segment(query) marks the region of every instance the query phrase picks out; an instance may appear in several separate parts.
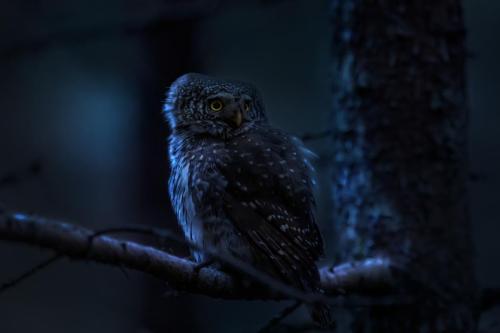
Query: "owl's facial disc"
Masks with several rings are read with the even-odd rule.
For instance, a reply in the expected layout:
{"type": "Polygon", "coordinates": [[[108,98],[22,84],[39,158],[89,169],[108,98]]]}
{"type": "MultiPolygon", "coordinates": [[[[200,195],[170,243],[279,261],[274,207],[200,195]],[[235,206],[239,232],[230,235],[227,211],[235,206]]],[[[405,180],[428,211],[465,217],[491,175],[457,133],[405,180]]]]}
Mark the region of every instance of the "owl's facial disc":
{"type": "Polygon", "coordinates": [[[239,128],[246,119],[246,115],[251,108],[252,99],[246,95],[237,96],[227,93],[221,93],[207,97],[207,106],[210,111],[217,114],[217,118],[222,120],[234,128],[239,128]]]}

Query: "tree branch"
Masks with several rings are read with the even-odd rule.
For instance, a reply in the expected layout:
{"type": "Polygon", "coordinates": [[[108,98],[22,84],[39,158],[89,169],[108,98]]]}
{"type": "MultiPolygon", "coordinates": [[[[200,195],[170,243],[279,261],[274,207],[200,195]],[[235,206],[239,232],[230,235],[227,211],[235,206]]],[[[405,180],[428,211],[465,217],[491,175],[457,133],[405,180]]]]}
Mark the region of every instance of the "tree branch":
{"type": "MultiPolygon", "coordinates": [[[[37,246],[55,251],[59,255],[63,255],[76,260],[90,260],[105,264],[124,267],[147,273],[168,283],[177,290],[195,294],[201,294],[216,298],[229,299],[266,299],[270,300],[293,299],[308,303],[327,300],[324,296],[304,293],[266,276],[248,265],[233,261],[214,253],[206,252],[211,255],[215,255],[217,259],[236,267],[243,273],[244,278],[239,278],[209,267],[196,271],[196,263],[173,255],[149,246],[101,235],[79,226],[21,214],[8,214],[0,211],[0,240],[13,241],[37,246]],[[258,282],[257,284],[245,282],[245,278],[258,282]]],[[[339,290],[352,291],[361,291],[385,288],[390,289],[393,279],[388,259],[370,259],[361,262],[338,266],[334,268],[324,268],[320,270],[322,287],[327,295],[339,296],[339,290]]],[[[337,305],[347,305],[348,301],[343,297],[337,297],[337,305]]],[[[121,228],[107,230],[124,231],[121,228]]],[[[162,231],[163,236],[169,231],[162,231]]]]}
{"type": "Polygon", "coordinates": [[[393,290],[396,283],[396,279],[394,275],[395,268],[393,263],[387,258],[370,258],[362,261],[352,262],[347,263],[332,267],[325,267],[320,270],[322,285],[324,289],[329,291],[338,290],[348,293],[356,292],[365,294],[382,293],[393,290]]]}

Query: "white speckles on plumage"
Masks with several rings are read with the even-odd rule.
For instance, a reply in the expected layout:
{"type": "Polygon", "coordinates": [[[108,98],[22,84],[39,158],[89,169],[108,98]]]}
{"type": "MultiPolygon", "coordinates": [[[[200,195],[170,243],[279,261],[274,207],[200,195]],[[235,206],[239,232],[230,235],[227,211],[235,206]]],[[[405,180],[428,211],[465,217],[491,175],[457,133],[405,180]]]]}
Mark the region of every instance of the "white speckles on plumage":
{"type": "Polygon", "coordinates": [[[248,191],[248,187],[247,186],[242,184],[241,182],[237,181],[236,184],[238,187],[240,189],[245,192],[247,192],[248,191]]]}

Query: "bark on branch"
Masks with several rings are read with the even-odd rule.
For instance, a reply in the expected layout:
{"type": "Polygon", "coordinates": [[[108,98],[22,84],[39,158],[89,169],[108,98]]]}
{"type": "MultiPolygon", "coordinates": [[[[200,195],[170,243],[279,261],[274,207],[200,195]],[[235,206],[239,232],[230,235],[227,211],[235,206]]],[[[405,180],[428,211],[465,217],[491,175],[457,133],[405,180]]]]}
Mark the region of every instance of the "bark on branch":
{"type": "MultiPolygon", "coordinates": [[[[105,264],[129,268],[146,273],[166,282],[177,290],[190,293],[225,299],[263,299],[276,300],[293,298],[306,302],[311,300],[308,295],[304,295],[291,288],[283,287],[279,282],[262,279],[250,269],[249,273],[261,283],[246,283],[240,279],[210,267],[202,268],[198,273],[195,263],[149,246],[105,236],[92,237],[96,234],[88,229],[74,225],[21,214],[12,214],[0,213],[0,240],[19,242],[51,250],[75,260],[89,260],[105,264]]],[[[393,284],[391,264],[388,259],[368,259],[364,261],[341,265],[333,268],[325,267],[320,270],[323,288],[327,295],[339,295],[339,291],[358,293],[376,290],[390,290],[393,284]]]]}

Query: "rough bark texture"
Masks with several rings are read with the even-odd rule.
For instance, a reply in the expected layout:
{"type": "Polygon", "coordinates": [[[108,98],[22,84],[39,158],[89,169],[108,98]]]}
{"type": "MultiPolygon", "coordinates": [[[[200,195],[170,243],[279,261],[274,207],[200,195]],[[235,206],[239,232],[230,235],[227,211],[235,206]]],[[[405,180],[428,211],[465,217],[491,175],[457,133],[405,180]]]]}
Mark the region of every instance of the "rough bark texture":
{"type": "Polygon", "coordinates": [[[352,329],[357,332],[456,332],[471,332],[475,330],[474,300],[475,294],[473,255],[467,208],[466,128],[467,118],[464,69],[466,54],[464,43],[465,35],[461,2],[457,0],[332,0],[332,23],[334,27],[334,116],[333,123],[335,128],[334,145],[335,154],[333,180],[334,220],[338,229],[339,259],[343,261],[384,255],[411,273],[411,281],[402,281],[400,287],[422,297],[417,305],[390,310],[374,307],[357,316],[352,329]]]}
{"type": "MultiPolygon", "coordinates": [[[[196,269],[196,263],[165,252],[159,249],[133,242],[105,236],[79,226],[17,213],[11,214],[2,212],[0,206],[0,241],[11,241],[24,243],[55,251],[57,255],[39,266],[43,267],[63,256],[76,260],[90,261],[137,270],[151,275],[166,282],[177,291],[199,294],[222,299],[272,300],[295,299],[304,302],[326,301],[334,305],[363,306],[367,304],[393,305],[408,301],[391,296],[393,290],[394,272],[398,271],[393,269],[390,260],[379,258],[368,258],[362,261],[348,263],[331,268],[325,267],[320,270],[321,286],[326,295],[304,293],[264,274],[249,265],[230,257],[226,257],[214,250],[204,249],[213,257],[231,266],[242,274],[230,275],[211,267],[196,269]],[[345,297],[338,297],[340,291],[348,296],[352,294],[365,294],[366,299],[349,299],[345,297]],[[381,294],[390,295],[385,299],[372,298],[373,294],[381,294]]],[[[155,230],[130,226],[121,228],[107,229],[107,231],[140,231],[172,240],[181,241],[178,237],[166,230],[155,230]]],[[[18,279],[0,285],[0,293],[15,285],[24,278],[18,279]]]]}

